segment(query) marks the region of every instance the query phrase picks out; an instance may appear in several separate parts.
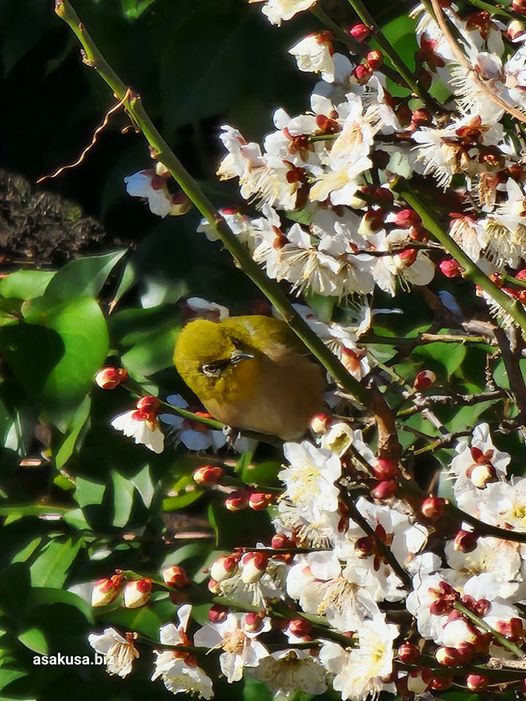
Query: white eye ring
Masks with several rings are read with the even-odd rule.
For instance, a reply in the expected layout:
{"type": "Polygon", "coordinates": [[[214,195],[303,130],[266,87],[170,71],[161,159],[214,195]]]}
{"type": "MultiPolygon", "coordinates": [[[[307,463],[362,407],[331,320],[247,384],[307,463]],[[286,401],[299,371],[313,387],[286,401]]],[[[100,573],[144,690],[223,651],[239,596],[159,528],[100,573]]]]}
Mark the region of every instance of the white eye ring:
{"type": "Polygon", "coordinates": [[[201,366],[201,370],[207,377],[213,377],[217,378],[221,375],[226,366],[225,364],[213,363],[205,363],[201,366]]]}

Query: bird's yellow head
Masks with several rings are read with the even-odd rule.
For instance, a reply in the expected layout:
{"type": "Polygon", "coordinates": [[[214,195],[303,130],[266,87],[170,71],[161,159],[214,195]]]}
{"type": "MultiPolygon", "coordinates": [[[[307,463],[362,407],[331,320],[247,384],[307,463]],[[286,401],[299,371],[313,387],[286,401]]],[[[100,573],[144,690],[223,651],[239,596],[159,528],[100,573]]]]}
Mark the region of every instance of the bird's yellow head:
{"type": "Polygon", "coordinates": [[[248,346],[241,333],[236,333],[236,329],[204,319],[197,319],[187,324],[178,337],[174,354],[174,362],[177,370],[185,382],[200,399],[205,402],[209,398],[226,400],[247,393],[253,387],[259,373],[258,351],[248,346]]]}

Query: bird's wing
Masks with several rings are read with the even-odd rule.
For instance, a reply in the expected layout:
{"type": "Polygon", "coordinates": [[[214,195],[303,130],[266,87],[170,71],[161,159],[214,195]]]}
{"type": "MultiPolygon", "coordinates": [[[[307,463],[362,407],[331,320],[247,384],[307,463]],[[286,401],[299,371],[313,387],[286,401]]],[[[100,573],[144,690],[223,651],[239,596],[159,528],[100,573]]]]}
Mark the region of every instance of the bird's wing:
{"type": "Polygon", "coordinates": [[[293,350],[303,355],[309,353],[286,323],[278,319],[261,315],[245,316],[231,317],[221,322],[222,326],[232,329],[233,335],[238,337],[241,341],[263,352],[267,355],[272,356],[274,350],[278,355],[284,349],[293,350]]]}

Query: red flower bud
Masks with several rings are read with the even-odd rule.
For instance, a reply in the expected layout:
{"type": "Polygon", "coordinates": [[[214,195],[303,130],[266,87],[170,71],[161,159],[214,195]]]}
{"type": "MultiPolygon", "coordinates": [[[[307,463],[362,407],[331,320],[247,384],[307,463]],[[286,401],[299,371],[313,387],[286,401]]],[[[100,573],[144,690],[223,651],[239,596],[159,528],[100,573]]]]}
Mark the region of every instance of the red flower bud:
{"type": "Polygon", "coordinates": [[[394,223],[398,226],[402,228],[408,228],[412,226],[419,226],[421,223],[421,217],[412,209],[408,208],[404,208],[395,213],[394,223]]]}
{"type": "Polygon", "coordinates": [[[210,465],[203,465],[195,470],[192,475],[193,479],[197,484],[204,485],[212,485],[217,483],[225,474],[225,473],[222,467],[210,465]]]}
{"type": "Polygon", "coordinates": [[[346,30],[348,34],[358,42],[363,42],[371,36],[372,30],[363,23],[357,23],[346,30]]]}
{"type": "Polygon", "coordinates": [[[374,551],[375,541],[374,536],[370,535],[368,536],[364,536],[357,539],[354,545],[355,550],[356,554],[360,557],[369,557],[374,551]]]}
{"type": "Polygon", "coordinates": [[[383,55],[381,51],[375,50],[371,50],[373,51],[369,51],[366,58],[367,62],[372,69],[375,70],[380,67],[383,63],[383,55]]]}
{"type": "Polygon", "coordinates": [[[251,632],[256,632],[260,630],[262,626],[264,616],[254,612],[249,612],[244,615],[244,619],[245,629],[251,632]]]}
{"type": "Polygon", "coordinates": [[[353,71],[353,75],[359,84],[363,85],[367,83],[371,77],[373,73],[372,68],[366,63],[364,64],[360,64],[355,67],[353,71]]]}
{"type": "Polygon", "coordinates": [[[453,677],[443,676],[437,677],[432,677],[430,684],[430,689],[437,691],[443,691],[447,689],[452,685],[453,681],[453,677]]]}
{"type": "Polygon", "coordinates": [[[414,248],[406,248],[398,254],[398,256],[403,265],[408,268],[414,264],[417,258],[418,254],[418,250],[414,248]]]}
{"type": "Polygon", "coordinates": [[[400,471],[398,465],[398,461],[393,459],[380,457],[372,468],[372,471],[375,477],[379,480],[388,480],[398,476],[400,471]]]}
{"type": "Polygon", "coordinates": [[[142,578],[144,579],[129,581],[124,588],[124,606],[127,608],[137,608],[146,604],[150,596],[152,585],[152,580],[148,578],[142,578]]]}
{"type": "Polygon", "coordinates": [[[443,275],[449,278],[454,278],[461,277],[463,270],[456,260],[452,258],[444,258],[438,265],[439,268],[443,275]]]}
{"type": "Polygon", "coordinates": [[[454,550],[458,552],[468,553],[475,550],[477,546],[477,535],[473,532],[460,529],[457,533],[454,540],[454,550]]]}
{"type": "Polygon", "coordinates": [[[309,426],[312,431],[317,434],[322,434],[326,433],[332,421],[332,417],[326,413],[321,412],[316,414],[311,418],[309,426]]]}
{"type": "Polygon", "coordinates": [[[269,558],[268,554],[260,552],[250,552],[243,555],[241,559],[242,570],[241,571],[241,579],[246,584],[252,584],[260,580],[266,570],[269,558]]]}
{"type": "Polygon", "coordinates": [[[418,390],[424,390],[429,388],[436,382],[437,378],[436,374],[430,370],[422,370],[416,374],[413,384],[413,387],[418,390]]]}
{"type": "Polygon", "coordinates": [[[380,500],[387,499],[391,498],[396,493],[398,486],[397,482],[394,480],[384,480],[379,482],[372,488],[370,492],[373,497],[380,500]]]}
{"type": "Polygon", "coordinates": [[[512,10],[519,14],[526,15],[526,0],[513,0],[511,6],[512,10]]]}
{"type": "Polygon", "coordinates": [[[249,499],[248,492],[244,490],[236,490],[231,493],[225,500],[225,505],[226,509],[233,512],[240,511],[246,509],[249,505],[249,499]]]}
{"type": "Polygon", "coordinates": [[[397,653],[398,658],[402,663],[407,664],[416,664],[420,656],[420,651],[418,647],[414,644],[410,642],[403,642],[399,647],[397,653]]]}
{"type": "Polygon", "coordinates": [[[415,128],[420,126],[429,125],[432,121],[432,113],[428,110],[424,108],[420,108],[412,112],[412,124],[415,128]]]}
{"type": "Polygon", "coordinates": [[[484,690],[487,686],[489,682],[489,678],[483,675],[477,674],[471,674],[466,677],[466,685],[470,691],[479,691],[484,690]]]}
{"type": "Polygon", "coordinates": [[[97,372],[95,379],[96,384],[103,389],[111,390],[114,389],[122,383],[126,381],[128,377],[128,373],[124,368],[106,367],[97,372]]]}
{"type": "Polygon", "coordinates": [[[461,656],[456,648],[450,647],[440,647],[435,651],[435,656],[439,664],[450,667],[456,666],[460,664],[461,656]]]}
{"type": "Polygon", "coordinates": [[[424,517],[432,521],[437,520],[443,515],[446,502],[443,498],[430,495],[423,500],[420,507],[420,510],[424,517]]]}
{"type": "Polygon", "coordinates": [[[119,593],[123,579],[122,575],[116,574],[109,578],[102,578],[95,583],[92,593],[91,603],[92,607],[95,607],[107,605],[113,602],[117,597],[119,593]]]}
{"type": "Polygon", "coordinates": [[[210,575],[211,579],[218,583],[230,578],[237,572],[239,559],[237,555],[230,555],[228,556],[221,556],[213,562],[210,568],[210,575]]]}
{"type": "Polygon", "coordinates": [[[185,571],[182,567],[175,565],[165,568],[162,572],[162,577],[164,582],[168,585],[177,588],[183,588],[189,585],[190,581],[185,571]]]}
{"type": "Polygon", "coordinates": [[[248,503],[249,507],[253,510],[257,511],[261,510],[265,510],[274,499],[274,495],[270,493],[256,491],[250,493],[248,503]]]}
{"type": "Polygon", "coordinates": [[[287,535],[278,533],[272,537],[271,543],[271,547],[276,549],[289,548],[295,546],[295,541],[288,537],[287,535]]]}
{"type": "Polygon", "coordinates": [[[208,613],[208,620],[212,623],[220,623],[224,621],[227,617],[229,611],[227,607],[217,604],[213,604],[208,613]]]}
{"type": "Polygon", "coordinates": [[[310,637],[312,630],[312,626],[310,622],[305,619],[301,618],[294,618],[289,621],[287,628],[289,632],[293,635],[297,637],[304,638],[310,637]]]}

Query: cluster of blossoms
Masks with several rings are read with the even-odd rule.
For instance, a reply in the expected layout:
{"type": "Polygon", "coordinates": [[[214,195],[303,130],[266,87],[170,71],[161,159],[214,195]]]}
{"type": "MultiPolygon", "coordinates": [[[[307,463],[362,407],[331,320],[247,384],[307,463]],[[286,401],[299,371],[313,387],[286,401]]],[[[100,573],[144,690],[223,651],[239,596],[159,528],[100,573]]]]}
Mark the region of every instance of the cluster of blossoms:
{"type": "MultiPolygon", "coordinates": [[[[449,466],[456,506],[442,497],[422,495],[408,474],[406,461],[378,454],[368,445],[367,425],[363,431],[337,412],[313,417],[308,441],[284,443],[280,491],[239,484],[239,476],[214,462],[196,469],[193,480],[203,489],[222,491],[229,511],[267,510],[275,530],[273,540],[219,555],[209,568],[208,588],[218,603],[210,607],[208,624],[198,625],[186,603],[177,610],[177,621],[161,628],[153,675],[173,693],[190,692],[207,699],[214,695],[205,655],[218,651],[218,668],[229,684],[249,675],[263,681],[277,694],[338,692],[343,700],[360,701],[385,691],[407,698],[455,686],[479,692],[494,683],[524,690],[526,625],[526,480],[507,475],[511,457],[494,446],[488,424],[481,423],[458,441],[449,466]]],[[[359,23],[342,33],[364,49],[363,53],[335,52],[336,37],[326,30],[302,39],[291,50],[300,70],[319,74],[307,112],[292,117],[282,107],[274,113],[274,129],[261,145],[247,141],[235,127],[223,126],[221,137],[227,153],[218,170],[220,179],[238,178],[242,198],[260,209],[257,218],[233,208],[220,211],[225,223],[270,278],[288,283],[294,294],[311,293],[341,300],[361,296],[357,323],[322,322],[305,303],[295,308],[358,381],[370,375],[372,362],[359,338],[370,328],[372,312],[364,298],[379,289],[389,295],[445,277],[482,276],[520,306],[525,301],[526,256],[524,136],[509,120],[526,121],[526,30],[516,19],[505,22],[485,11],[467,12],[451,3],[433,0],[434,15],[421,5],[413,12],[419,48],[416,59],[423,100],[392,95],[382,53],[366,45],[374,29],[359,23]],[[429,96],[428,89],[439,87],[450,96],[440,106],[429,96]],[[410,180],[416,196],[407,201],[397,184],[410,180]],[[465,271],[444,241],[476,266],[465,271]],[[430,239],[437,221],[446,233],[440,243],[430,239]],[[434,197],[436,213],[419,204],[434,197]]],[[[225,449],[228,437],[198,412],[177,396],[167,398],[179,415],[168,414],[156,397],[141,397],[135,408],[113,419],[112,426],[158,453],[164,449],[166,433],[195,451],[225,449]]],[[[136,637],[109,629],[89,640],[107,659],[109,672],[127,676],[140,649],[136,637]]],[[[154,587],[147,577],[124,584],[118,573],[96,585],[93,603],[104,606],[122,594],[125,607],[146,606],[154,587]]],[[[147,198],[152,212],[162,216],[175,213],[163,170],[137,173],[127,183],[130,194],[147,198]]],[[[276,25],[316,6],[316,0],[248,0],[263,3],[263,13],[276,25]]],[[[230,312],[219,305],[194,298],[188,302],[192,315],[221,320],[230,312]]],[[[412,390],[416,397],[437,380],[431,371],[417,374],[412,390]]],[[[478,292],[505,326],[511,321],[484,288],[478,292]]],[[[127,378],[107,369],[98,384],[111,389],[127,378]]],[[[164,578],[165,588],[186,588],[189,579],[181,575],[164,578]]],[[[199,227],[212,240],[216,231],[205,222],[199,227]]],[[[515,0],[511,11],[526,14],[522,0],[515,0]]]]}
{"type": "MultiPolygon", "coordinates": [[[[494,659],[505,666],[526,640],[526,623],[521,610],[526,598],[526,554],[519,540],[526,541],[526,479],[507,478],[506,469],[511,457],[494,447],[487,423],[476,426],[471,437],[459,440],[451,466],[456,498],[464,505],[469,523],[461,523],[442,498],[412,499],[396,462],[377,458],[363,441],[361,432],[344,423],[327,421],[314,440],[284,444],[285,465],[279,476],[284,488],[273,504],[267,501],[276,533],[270,542],[219,556],[209,567],[208,589],[216,596],[236,602],[237,610],[213,604],[206,625],[191,624],[191,606],[184,604],[177,609],[178,624],[168,623],[161,628],[152,679],[160,677],[172,693],[190,692],[207,699],[213,696],[212,678],[200,666],[208,653],[217,649],[219,668],[229,684],[248,674],[267,683],[274,692],[289,696],[298,690],[318,695],[331,685],[345,699],[360,700],[384,691],[409,695],[444,689],[455,683],[472,690],[483,690],[491,681],[494,659]],[[473,525],[473,516],[483,519],[477,530],[473,525]]],[[[130,609],[146,605],[156,584],[147,578],[124,582],[121,572],[94,584],[92,603],[97,606],[111,604],[122,592],[122,604],[130,609]]],[[[126,677],[139,653],[135,636],[110,629],[90,636],[91,646],[105,655],[109,672],[126,677]]],[[[165,589],[184,591],[191,584],[182,567],[172,566],[161,572],[165,589]]],[[[221,482],[225,471],[205,465],[194,473],[197,483],[211,487],[221,482]]],[[[515,671],[512,683],[520,682],[525,672],[515,671]]]]}

